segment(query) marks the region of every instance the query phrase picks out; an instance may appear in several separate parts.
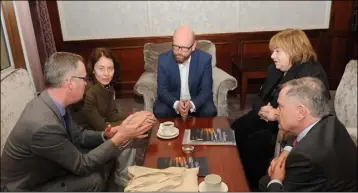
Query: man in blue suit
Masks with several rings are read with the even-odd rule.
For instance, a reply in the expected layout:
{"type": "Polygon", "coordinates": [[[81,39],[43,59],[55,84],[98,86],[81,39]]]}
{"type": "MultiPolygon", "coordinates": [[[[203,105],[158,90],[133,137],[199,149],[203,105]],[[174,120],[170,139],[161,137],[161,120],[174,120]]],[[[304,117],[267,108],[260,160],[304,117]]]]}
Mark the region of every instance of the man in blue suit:
{"type": "Polygon", "coordinates": [[[154,115],[159,118],[172,117],[178,116],[179,114],[184,117],[189,116],[212,117],[217,115],[217,111],[213,102],[212,83],[213,85],[212,74],[212,59],[211,55],[195,48],[196,47],[195,34],[188,26],[180,26],[175,32],[173,36],[173,49],[160,55],[158,59],[157,98],[154,104],[154,115]]]}

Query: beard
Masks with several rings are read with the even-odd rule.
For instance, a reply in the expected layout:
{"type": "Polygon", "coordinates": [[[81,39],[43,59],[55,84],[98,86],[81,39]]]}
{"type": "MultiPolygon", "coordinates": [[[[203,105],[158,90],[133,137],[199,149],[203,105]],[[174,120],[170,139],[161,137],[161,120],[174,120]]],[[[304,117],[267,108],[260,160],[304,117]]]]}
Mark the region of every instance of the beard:
{"type": "Polygon", "coordinates": [[[181,64],[185,62],[189,57],[190,56],[185,57],[184,55],[178,54],[174,56],[177,63],[181,64]]]}

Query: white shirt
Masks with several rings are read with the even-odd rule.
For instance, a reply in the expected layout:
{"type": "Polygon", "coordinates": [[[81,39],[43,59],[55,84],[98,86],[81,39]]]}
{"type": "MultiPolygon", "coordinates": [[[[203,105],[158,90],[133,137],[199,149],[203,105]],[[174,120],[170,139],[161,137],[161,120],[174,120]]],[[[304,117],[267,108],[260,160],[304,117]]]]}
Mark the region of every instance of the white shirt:
{"type": "MultiPolygon", "coordinates": [[[[179,68],[181,84],[180,97],[180,99],[185,99],[190,100],[191,98],[189,88],[189,72],[190,66],[191,56],[190,56],[187,61],[187,62],[182,64],[178,64],[179,68]]],[[[175,101],[175,102],[173,105],[174,110],[179,114],[179,113],[177,110],[177,106],[179,102],[180,101],[175,101]]],[[[191,100],[190,102],[192,106],[192,107],[190,110],[190,112],[195,112],[195,106],[193,102],[191,100]]]]}
{"type": "MultiPolygon", "coordinates": [[[[304,138],[307,134],[312,128],[320,119],[318,120],[312,124],[310,125],[306,128],[298,135],[296,139],[297,143],[304,138]]],[[[282,185],[282,182],[281,181],[276,179],[273,179],[268,183],[267,188],[270,184],[274,183],[278,183],[282,185]]],[[[292,147],[291,146],[285,146],[284,150],[288,151],[289,153],[292,149],[292,147]]]]}

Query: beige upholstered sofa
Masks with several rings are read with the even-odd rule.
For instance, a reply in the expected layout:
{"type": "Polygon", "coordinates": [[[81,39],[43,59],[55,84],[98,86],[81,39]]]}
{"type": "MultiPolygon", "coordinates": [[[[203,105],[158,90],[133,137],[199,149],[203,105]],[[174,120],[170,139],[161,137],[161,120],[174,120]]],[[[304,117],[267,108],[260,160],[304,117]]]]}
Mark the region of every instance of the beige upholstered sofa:
{"type": "MultiPolygon", "coordinates": [[[[357,60],[351,60],[346,66],[344,73],[337,88],[336,93],[334,99],[334,110],[337,117],[343,124],[347,129],[347,130],[355,144],[357,145],[357,60]]],[[[289,137],[281,131],[279,131],[277,138],[275,149],[275,156],[278,156],[282,148],[280,144],[282,140],[289,137]]]]}
{"type": "MultiPolygon", "coordinates": [[[[148,111],[153,112],[153,105],[157,95],[157,72],[158,56],[162,53],[171,49],[172,42],[169,42],[156,44],[152,43],[146,43],[144,46],[144,72],[141,76],[137,82],[134,87],[134,91],[138,96],[143,96],[144,100],[144,110],[148,111]]],[[[213,100],[218,112],[218,116],[227,116],[228,112],[227,95],[228,91],[235,89],[237,85],[237,80],[233,77],[227,73],[220,69],[216,67],[216,50],[215,46],[212,42],[205,40],[198,40],[197,44],[197,48],[206,52],[212,55],[213,79],[213,100]]]]}
{"type": "Polygon", "coordinates": [[[1,71],[1,155],[3,150],[4,146],[11,131],[15,125],[23,111],[29,101],[33,99],[36,95],[36,91],[34,86],[31,81],[28,72],[24,69],[15,69],[9,71],[5,74],[1,71]]]}

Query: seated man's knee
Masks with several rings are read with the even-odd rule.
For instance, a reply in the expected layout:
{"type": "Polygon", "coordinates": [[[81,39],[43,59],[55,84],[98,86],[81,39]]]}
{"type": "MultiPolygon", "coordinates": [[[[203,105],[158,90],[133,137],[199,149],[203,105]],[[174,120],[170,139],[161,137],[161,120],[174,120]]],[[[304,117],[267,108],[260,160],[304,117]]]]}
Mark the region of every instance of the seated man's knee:
{"type": "Polygon", "coordinates": [[[106,185],[106,181],[100,173],[95,172],[86,177],[88,178],[88,186],[88,188],[87,186],[88,191],[101,192],[105,190],[106,185]]]}
{"type": "Polygon", "coordinates": [[[169,107],[164,104],[160,104],[158,105],[153,109],[153,113],[155,116],[155,117],[159,118],[163,118],[174,117],[175,115],[174,109],[170,109],[169,107]]]}
{"type": "Polygon", "coordinates": [[[163,118],[167,117],[167,113],[168,114],[165,110],[165,109],[157,107],[158,108],[154,108],[153,113],[155,117],[159,118],[163,118]]]}
{"type": "Polygon", "coordinates": [[[215,106],[216,105],[208,105],[200,111],[199,115],[202,117],[213,117],[217,116],[217,110],[215,106]]]}

